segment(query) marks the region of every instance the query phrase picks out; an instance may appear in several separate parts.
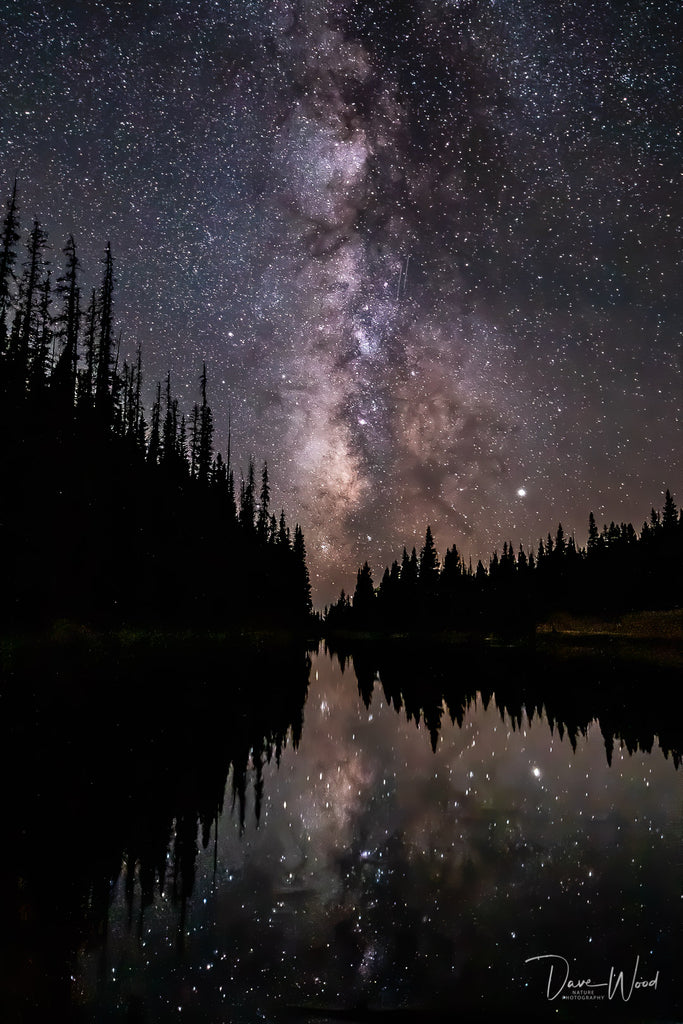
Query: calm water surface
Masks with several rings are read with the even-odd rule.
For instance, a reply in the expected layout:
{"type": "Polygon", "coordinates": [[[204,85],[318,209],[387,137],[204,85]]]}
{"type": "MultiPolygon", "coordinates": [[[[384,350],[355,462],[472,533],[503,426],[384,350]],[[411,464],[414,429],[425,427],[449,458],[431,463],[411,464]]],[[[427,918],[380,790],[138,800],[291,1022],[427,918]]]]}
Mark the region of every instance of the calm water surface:
{"type": "Polygon", "coordinates": [[[199,852],[193,894],[185,902],[172,899],[171,886],[142,912],[139,888],[125,898],[125,872],[116,884],[105,943],[83,945],[72,988],[87,1019],[246,1021],[286,1019],[325,1021],[344,1008],[348,1019],[370,1019],[372,1011],[421,1010],[451,1018],[469,1013],[496,1020],[522,1012],[540,1019],[682,1019],[679,973],[681,799],[680,774],[658,749],[632,755],[616,746],[610,767],[600,726],[593,724],[575,747],[538,717],[514,722],[480,699],[466,709],[461,727],[445,713],[434,753],[428,731],[389,705],[379,681],[366,708],[353,673],[322,654],[314,657],[301,741],[265,766],[260,823],[255,821],[253,777],[248,786],[244,834],[227,792],[224,813],[199,852]]]}

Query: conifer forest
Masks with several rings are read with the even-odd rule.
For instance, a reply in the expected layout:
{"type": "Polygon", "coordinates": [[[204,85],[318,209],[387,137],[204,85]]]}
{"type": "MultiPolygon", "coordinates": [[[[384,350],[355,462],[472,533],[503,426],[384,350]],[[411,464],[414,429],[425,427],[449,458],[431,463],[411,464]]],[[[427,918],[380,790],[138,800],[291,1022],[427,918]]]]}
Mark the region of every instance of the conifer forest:
{"type": "Polygon", "coordinates": [[[0,526],[0,543],[6,583],[1,600],[5,622],[48,621],[53,617],[94,619],[107,623],[135,622],[234,626],[251,621],[292,626],[304,624],[312,605],[302,528],[288,525],[284,511],[272,509],[267,465],[257,468],[253,459],[237,483],[229,445],[225,457],[214,449],[214,432],[205,365],[197,374],[197,400],[189,411],[180,409],[169,375],[155,386],[151,407],[146,415],[143,401],[144,369],[140,349],[132,363],[120,358],[120,337],[116,329],[114,258],[108,245],[103,256],[101,284],[86,296],[81,292],[76,244],[71,236],[63,247],[63,268],[53,270],[46,233],[36,220],[21,251],[16,184],[3,219],[0,258],[0,386],[3,445],[0,457],[3,486],[0,526]]]}

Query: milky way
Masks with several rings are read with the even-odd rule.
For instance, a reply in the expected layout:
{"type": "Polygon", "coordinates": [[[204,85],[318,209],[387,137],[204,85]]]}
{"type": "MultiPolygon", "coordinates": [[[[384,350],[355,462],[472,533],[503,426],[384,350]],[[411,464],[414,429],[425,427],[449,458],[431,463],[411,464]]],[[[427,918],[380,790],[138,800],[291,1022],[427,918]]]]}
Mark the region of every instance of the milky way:
{"type": "Polygon", "coordinates": [[[95,282],[107,239],[117,258],[117,313],[128,352],[142,343],[149,387],[169,369],[186,408],[194,401],[202,359],[207,359],[220,447],[225,447],[229,408],[238,463],[267,458],[277,498],[304,526],[319,601],[352,584],[357,565],[367,557],[377,572],[406,545],[419,545],[430,521],[441,550],[455,541],[465,555],[486,557],[506,539],[527,547],[559,522],[583,544],[589,509],[599,518],[640,521],[668,485],[681,501],[680,371],[681,80],[675,4],[436,0],[353,2],[108,2],[0,3],[5,40],[0,79],[0,180],[8,194],[16,175],[25,225],[37,215],[49,232],[55,264],[67,233],[74,232],[87,275],[95,282]]]}

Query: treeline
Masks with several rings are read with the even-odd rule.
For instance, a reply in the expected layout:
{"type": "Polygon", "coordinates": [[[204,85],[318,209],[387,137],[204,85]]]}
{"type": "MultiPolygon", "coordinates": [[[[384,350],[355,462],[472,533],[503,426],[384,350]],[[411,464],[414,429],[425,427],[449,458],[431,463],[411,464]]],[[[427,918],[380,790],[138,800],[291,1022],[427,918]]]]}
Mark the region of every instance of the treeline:
{"type": "Polygon", "coordinates": [[[615,749],[650,752],[657,747],[680,768],[683,751],[683,728],[660,701],[643,698],[643,674],[647,672],[649,694],[666,694],[678,680],[677,666],[665,662],[648,664],[646,670],[635,658],[620,659],[587,649],[579,649],[573,659],[556,658],[547,650],[526,647],[458,647],[456,659],[449,645],[367,640],[345,643],[344,638],[332,638],[325,643],[329,655],[338,659],[343,672],[350,663],[355,675],[361,699],[369,709],[375,692],[409,720],[426,729],[434,751],[446,716],[461,728],[470,710],[480,701],[485,710],[491,702],[511,729],[525,729],[525,722],[545,721],[552,734],[567,738],[575,752],[579,736],[585,738],[592,723],[597,722],[603,737],[607,761],[611,765],[615,749]]]}
{"type": "Polygon", "coordinates": [[[29,233],[24,261],[19,256],[20,229],[16,184],[6,208],[0,241],[0,427],[3,439],[0,455],[0,555],[4,569],[0,612],[3,622],[67,617],[154,622],[205,623],[223,627],[244,623],[289,625],[306,622],[312,606],[303,532],[298,524],[292,533],[283,513],[273,512],[267,465],[258,474],[252,459],[245,477],[236,484],[229,439],[226,459],[214,450],[214,427],[205,365],[198,380],[198,398],[187,420],[172,392],[170,375],[157,384],[149,421],[143,406],[143,369],[140,349],[133,363],[120,358],[121,334],[116,331],[113,309],[115,281],[111,246],[106,246],[100,287],[82,295],[79,262],[73,237],[66,241],[63,273],[53,279],[45,233],[37,220],[29,233]]]}
{"type": "Polygon", "coordinates": [[[495,628],[526,631],[556,611],[610,615],[640,609],[680,607],[683,588],[683,510],[680,514],[668,489],[661,513],[654,508],[638,533],[630,523],[604,525],[601,532],[591,512],[586,547],[581,547],[558,526],[556,534],[540,541],[536,551],[514,550],[512,543],[504,543],[501,556],[496,550],[486,566],[480,560],[474,570],[453,545],[440,561],[429,525],[421,551],[403,549],[402,559],[386,568],[377,588],[368,562],[359,569],[353,598],[343,592],[338,601],[324,612],[327,630],[405,630],[416,626],[425,630],[495,628]]]}

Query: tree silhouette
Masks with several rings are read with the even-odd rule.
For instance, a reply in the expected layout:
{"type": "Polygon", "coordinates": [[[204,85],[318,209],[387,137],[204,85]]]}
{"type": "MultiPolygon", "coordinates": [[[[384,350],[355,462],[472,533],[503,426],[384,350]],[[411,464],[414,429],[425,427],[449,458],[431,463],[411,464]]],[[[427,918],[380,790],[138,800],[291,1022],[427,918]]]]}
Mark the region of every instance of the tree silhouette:
{"type": "Polygon", "coordinates": [[[372,623],[375,604],[375,594],[372,574],[367,560],[357,572],[357,579],[353,599],[353,606],[354,620],[360,628],[367,627],[372,623]]]}
{"type": "Polygon", "coordinates": [[[263,464],[262,477],[259,507],[257,521],[257,534],[260,542],[265,543],[268,539],[270,524],[270,490],[269,485],[267,463],[263,464]]]}
{"type": "Polygon", "coordinates": [[[46,253],[47,239],[38,221],[33,224],[22,274],[15,290],[14,268],[18,230],[15,188],[4,221],[0,267],[6,343],[0,351],[0,428],[11,441],[0,450],[0,550],[5,578],[0,604],[3,619],[39,622],[59,615],[106,622],[137,621],[172,624],[197,622],[237,629],[242,624],[307,628],[312,603],[303,532],[297,525],[293,545],[283,511],[279,524],[270,513],[271,482],[264,463],[257,519],[253,458],[237,507],[229,435],[227,463],[213,448],[214,431],[205,363],[199,379],[199,397],[190,421],[189,451],[186,421],[167,373],[163,389],[158,381],[152,403],[149,429],[144,416],[142,354],[119,365],[120,339],[113,320],[114,263],[110,245],[105,250],[101,287],[93,290],[84,318],[81,314],[78,259],[74,239],[70,235],[63,250],[65,268],[57,283],[54,303],[46,253]]]}
{"type": "Polygon", "coordinates": [[[352,610],[344,597],[327,610],[325,620],[329,630],[375,627],[382,630],[409,629],[431,630],[456,629],[474,631],[494,629],[504,633],[527,635],[537,624],[559,611],[599,613],[611,615],[644,608],[668,608],[680,606],[683,594],[683,519],[669,490],[661,513],[654,508],[639,537],[631,524],[610,522],[599,534],[593,513],[589,515],[587,547],[581,549],[559,524],[554,537],[549,533],[528,556],[521,544],[516,557],[512,542],[504,542],[501,556],[494,550],[487,569],[479,559],[475,573],[464,565],[455,545],[448,549],[440,569],[430,526],[418,561],[414,547],[410,557],[404,547],[400,566],[396,560],[384,570],[376,601],[371,606],[368,582],[372,577],[368,562],[359,572],[352,610]],[[367,608],[373,607],[376,614],[370,618],[367,608]]]}
{"type": "Polygon", "coordinates": [[[98,305],[99,319],[99,333],[95,387],[95,406],[105,419],[111,418],[113,414],[111,403],[111,377],[114,360],[113,351],[113,326],[112,315],[114,282],[113,271],[113,259],[110,245],[108,242],[103,260],[104,268],[102,283],[100,288],[98,305]]]}
{"type": "Polygon", "coordinates": [[[17,183],[15,179],[11,196],[7,203],[7,211],[3,220],[0,254],[0,357],[5,351],[8,333],[7,318],[11,303],[12,286],[15,278],[14,273],[14,267],[17,257],[16,243],[20,240],[20,227],[17,200],[17,183]]]}
{"type": "Polygon", "coordinates": [[[65,246],[66,266],[64,275],[58,279],[58,294],[62,300],[62,308],[56,322],[62,346],[51,381],[52,385],[60,394],[64,402],[73,404],[76,393],[78,362],[78,347],[81,315],[80,304],[80,291],[78,283],[79,262],[73,237],[70,235],[65,246]]]}

